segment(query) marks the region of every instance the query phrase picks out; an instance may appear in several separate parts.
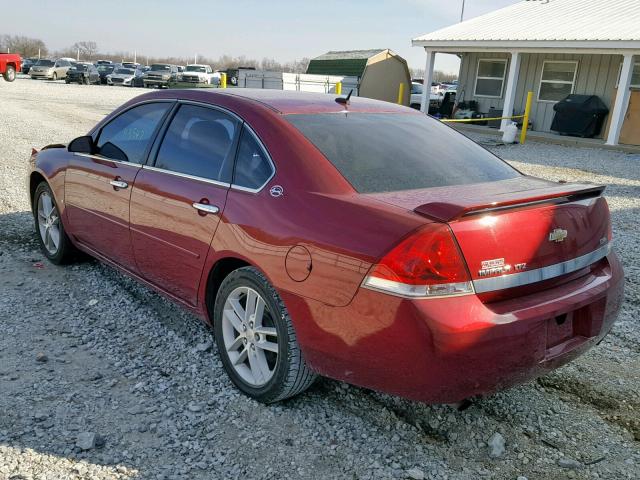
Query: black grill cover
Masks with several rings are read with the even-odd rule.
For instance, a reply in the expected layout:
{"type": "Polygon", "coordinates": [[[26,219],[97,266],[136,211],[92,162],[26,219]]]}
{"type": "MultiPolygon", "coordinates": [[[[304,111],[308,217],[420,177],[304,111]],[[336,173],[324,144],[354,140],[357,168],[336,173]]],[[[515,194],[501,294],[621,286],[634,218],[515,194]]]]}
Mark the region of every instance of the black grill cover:
{"type": "Polygon", "coordinates": [[[572,94],[562,100],[554,105],[555,115],[550,129],[561,134],[585,137],[593,137],[599,134],[604,120],[609,111],[605,104],[596,95],[582,95],[572,94]]]}

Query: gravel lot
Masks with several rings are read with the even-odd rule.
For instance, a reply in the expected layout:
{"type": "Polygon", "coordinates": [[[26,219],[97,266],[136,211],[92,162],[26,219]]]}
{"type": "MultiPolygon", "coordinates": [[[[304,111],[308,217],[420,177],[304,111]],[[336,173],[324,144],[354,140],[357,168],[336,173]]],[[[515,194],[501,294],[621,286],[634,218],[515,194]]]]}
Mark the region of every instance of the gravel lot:
{"type": "Polygon", "coordinates": [[[618,324],[602,344],[572,364],[537,381],[480,400],[461,413],[448,406],[425,406],[327,380],[319,380],[305,395],[268,408],[237,393],[224,373],[209,332],[198,320],[132,280],[93,260],[63,269],[47,263],[37,249],[23,181],[30,147],[66,141],[86,132],[101,117],[142,90],[32,81],[21,77],[12,84],[0,81],[0,408],[0,479],[135,478],[153,479],[268,478],[560,479],[569,478],[636,479],[640,477],[640,240],[638,234],[640,207],[640,155],[530,143],[526,146],[495,147],[497,153],[525,172],[547,178],[608,183],[616,246],[627,272],[626,300],[618,324]]]}

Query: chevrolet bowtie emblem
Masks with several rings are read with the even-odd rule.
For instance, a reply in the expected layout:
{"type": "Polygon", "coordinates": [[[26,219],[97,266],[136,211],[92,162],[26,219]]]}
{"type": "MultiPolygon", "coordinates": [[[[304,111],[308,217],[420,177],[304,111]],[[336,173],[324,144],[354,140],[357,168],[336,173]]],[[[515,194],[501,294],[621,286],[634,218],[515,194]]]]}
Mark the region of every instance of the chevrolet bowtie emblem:
{"type": "Polygon", "coordinates": [[[564,241],[568,234],[567,230],[566,230],[559,228],[555,228],[549,235],[549,241],[552,241],[558,243],[564,241]]]}

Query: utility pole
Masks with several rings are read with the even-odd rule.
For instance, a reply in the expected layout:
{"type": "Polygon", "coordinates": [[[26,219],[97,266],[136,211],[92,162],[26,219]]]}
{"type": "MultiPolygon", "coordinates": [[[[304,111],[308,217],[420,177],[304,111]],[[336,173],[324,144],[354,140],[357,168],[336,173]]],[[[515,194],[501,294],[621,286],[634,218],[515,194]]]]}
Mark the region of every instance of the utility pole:
{"type": "Polygon", "coordinates": [[[198,55],[196,53],[194,56],[194,64],[197,64],[197,59],[198,55]]]}
{"type": "Polygon", "coordinates": [[[77,61],[79,61],[80,50],[78,47],[77,52],[77,61]]]}
{"type": "Polygon", "coordinates": [[[134,52],[134,63],[137,63],[137,53],[135,49],[134,52]]]}
{"type": "Polygon", "coordinates": [[[462,0],[462,5],[461,9],[460,22],[464,21],[463,20],[465,7],[465,0],[462,0]]]}

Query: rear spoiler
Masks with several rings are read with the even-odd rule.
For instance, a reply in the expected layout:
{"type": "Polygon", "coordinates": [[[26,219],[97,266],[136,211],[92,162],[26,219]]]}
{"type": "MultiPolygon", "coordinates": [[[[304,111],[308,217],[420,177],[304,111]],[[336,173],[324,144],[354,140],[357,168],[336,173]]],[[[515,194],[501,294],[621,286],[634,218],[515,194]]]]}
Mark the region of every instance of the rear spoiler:
{"type": "Polygon", "coordinates": [[[451,202],[431,202],[423,204],[415,208],[414,212],[441,222],[449,222],[467,216],[485,214],[508,209],[524,208],[547,203],[567,203],[601,196],[606,187],[605,185],[563,184],[561,186],[555,187],[522,191],[508,194],[508,198],[500,199],[498,195],[496,202],[467,202],[458,200],[451,202]]]}

